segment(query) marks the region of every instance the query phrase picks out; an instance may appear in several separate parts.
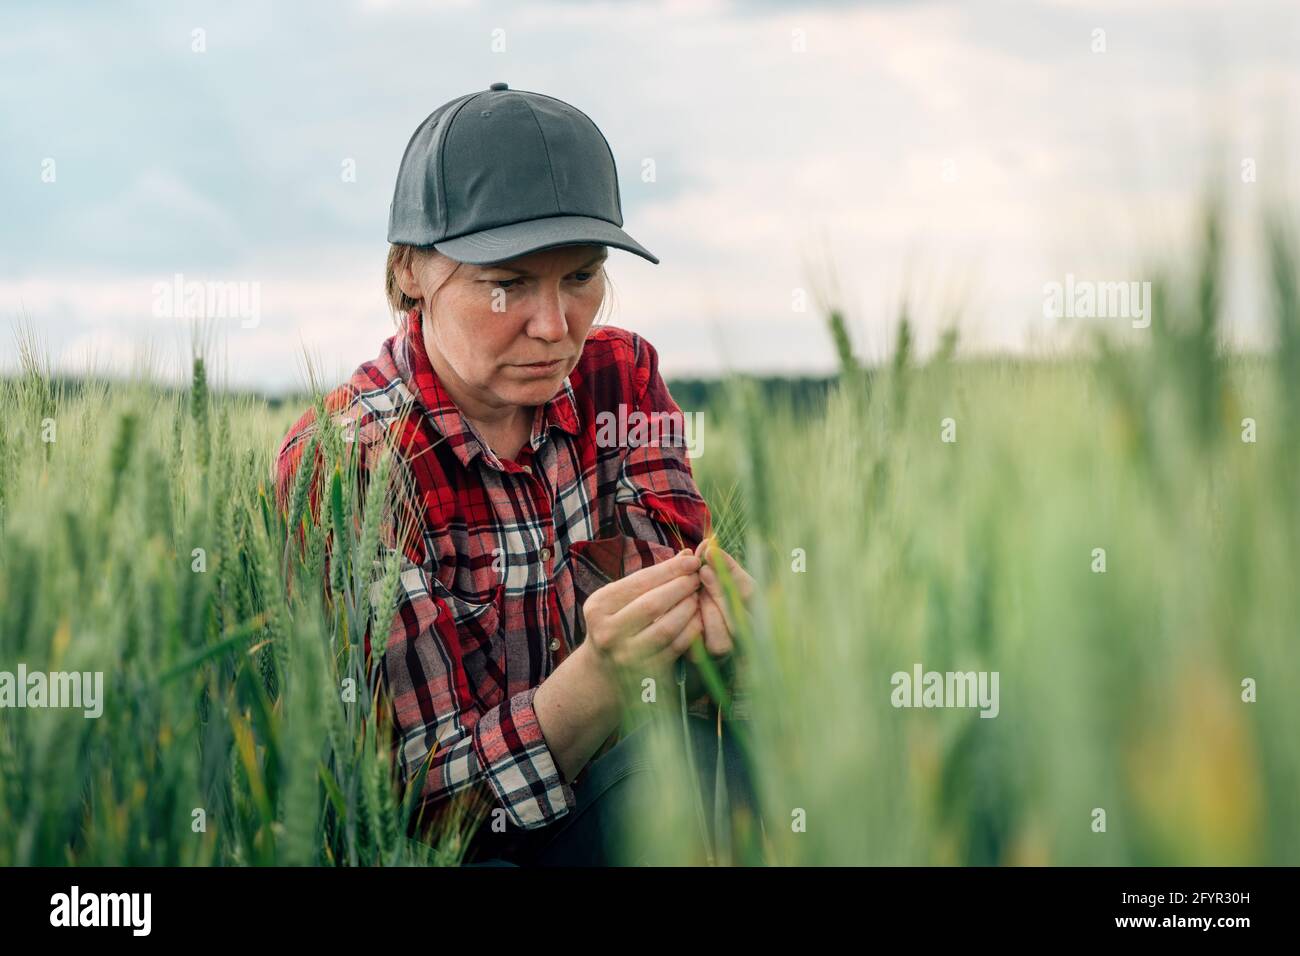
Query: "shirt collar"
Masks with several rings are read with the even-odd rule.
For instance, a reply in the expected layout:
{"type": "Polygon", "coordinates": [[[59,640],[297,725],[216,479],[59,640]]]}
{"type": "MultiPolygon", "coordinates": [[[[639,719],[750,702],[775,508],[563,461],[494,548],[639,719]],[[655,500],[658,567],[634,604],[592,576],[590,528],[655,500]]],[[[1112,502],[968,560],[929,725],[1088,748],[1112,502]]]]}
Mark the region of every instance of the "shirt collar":
{"type": "MultiPolygon", "coordinates": [[[[504,470],[499,459],[491,452],[470,422],[464,417],[438,376],[429,359],[423,342],[421,310],[417,306],[408,312],[403,334],[405,348],[401,350],[409,360],[402,371],[420,404],[424,407],[431,425],[447,442],[467,469],[477,455],[483,454],[485,461],[500,470],[504,470]]],[[[574,391],[569,376],[565,376],[561,387],[553,398],[536,409],[529,443],[535,451],[541,446],[553,426],[572,436],[579,436],[581,424],[574,391]]]]}

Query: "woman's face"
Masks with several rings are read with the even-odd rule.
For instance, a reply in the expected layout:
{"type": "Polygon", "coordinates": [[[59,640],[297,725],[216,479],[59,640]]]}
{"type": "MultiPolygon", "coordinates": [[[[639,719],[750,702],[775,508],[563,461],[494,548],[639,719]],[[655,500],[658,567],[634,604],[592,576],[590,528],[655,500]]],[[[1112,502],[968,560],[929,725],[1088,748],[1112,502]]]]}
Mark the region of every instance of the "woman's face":
{"type": "Polygon", "coordinates": [[[576,364],[605,294],[603,263],[608,253],[602,245],[556,247],[489,266],[462,265],[440,254],[417,252],[397,278],[404,293],[423,302],[423,341],[436,373],[464,414],[477,421],[508,425],[519,418],[519,408],[540,405],[552,399],[576,364]],[[554,362],[546,367],[526,367],[539,362],[554,362]]]}

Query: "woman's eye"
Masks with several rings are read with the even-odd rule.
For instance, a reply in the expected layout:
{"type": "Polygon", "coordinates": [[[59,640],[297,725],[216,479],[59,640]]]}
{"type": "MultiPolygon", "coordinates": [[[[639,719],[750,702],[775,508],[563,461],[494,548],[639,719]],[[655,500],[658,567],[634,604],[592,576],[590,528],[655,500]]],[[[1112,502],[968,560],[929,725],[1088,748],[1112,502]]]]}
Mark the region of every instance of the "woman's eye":
{"type": "MultiPolygon", "coordinates": [[[[499,288],[504,289],[509,289],[514,288],[520,283],[524,282],[524,278],[512,278],[514,279],[496,280],[487,280],[499,288]]],[[[591,280],[595,273],[593,272],[577,272],[572,274],[572,277],[581,284],[585,284],[591,280]]]]}

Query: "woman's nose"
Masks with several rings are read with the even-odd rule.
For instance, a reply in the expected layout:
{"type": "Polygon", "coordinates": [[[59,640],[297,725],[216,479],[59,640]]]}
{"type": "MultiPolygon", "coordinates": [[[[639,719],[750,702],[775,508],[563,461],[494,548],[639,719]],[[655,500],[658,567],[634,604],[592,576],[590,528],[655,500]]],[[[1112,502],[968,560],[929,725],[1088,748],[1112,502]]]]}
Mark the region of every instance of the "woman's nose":
{"type": "Polygon", "coordinates": [[[567,336],[567,323],[563,298],[558,290],[543,291],[538,300],[537,307],[529,322],[529,332],[535,337],[550,341],[561,341],[567,336]]]}

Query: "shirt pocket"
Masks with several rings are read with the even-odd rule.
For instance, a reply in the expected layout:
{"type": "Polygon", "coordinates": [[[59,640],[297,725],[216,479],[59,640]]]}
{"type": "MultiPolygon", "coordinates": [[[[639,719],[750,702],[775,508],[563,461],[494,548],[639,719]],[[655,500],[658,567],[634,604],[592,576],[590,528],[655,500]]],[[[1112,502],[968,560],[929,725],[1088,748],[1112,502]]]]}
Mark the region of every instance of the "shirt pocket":
{"type": "MultiPolygon", "coordinates": [[[[573,583],[576,603],[579,609],[594,592],[605,585],[671,557],[674,552],[657,544],[623,534],[615,534],[597,538],[570,542],[566,558],[573,583]]],[[[579,613],[579,627],[585,631],[585,623],[579,613]]]]}
{"type": "Polygon", "coordinates": [[[629,540],[625,535],[616,535],[570,542],[568,546],[568,561],[580,602],[600,587],[622,577],[626,564],[626,552],[629,540]]]}
{"type": "Polygon", "coordinates": [[[506,640],[502,627],[502,602],[504,598],[504,584],[499,584],[487,595],[489,600],[482,600],[483,595],[474,595],[475,601],[454,591],[436,578],[431,578],[434,597],[439,606],[439,614],[447,614],[456,627],[461,661],[468,681],[470,693],[478,706],[487,709],[497,705],[504,699],[507,687],[506,640]]]}

